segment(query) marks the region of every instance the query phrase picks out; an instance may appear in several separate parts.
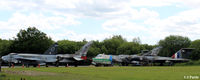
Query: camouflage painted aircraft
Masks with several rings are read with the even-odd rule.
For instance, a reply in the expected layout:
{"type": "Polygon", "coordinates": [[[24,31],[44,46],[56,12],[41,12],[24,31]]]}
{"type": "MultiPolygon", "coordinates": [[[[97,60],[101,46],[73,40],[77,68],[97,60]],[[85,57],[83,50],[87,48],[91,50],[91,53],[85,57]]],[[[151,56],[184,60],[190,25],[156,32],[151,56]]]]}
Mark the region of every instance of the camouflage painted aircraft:
{"type": "Polygon", "coordinates": [[[137,62],[135,63],[140,63],[141,65],[145,65],[155,63],[160,63],[160,65],[163,65],[164,63],[168,63],[168,65],[173,65],[175,63],[187,62],[189,61],[188,57],[189,59],[189,56],[191,53],[193,49],[194,48],[183,48],[178,51],[171,57],[166,57],[158,56],[159,50],[163,47],[156,47],[158,48],[154,48],[152,51],[139,55],[141,56],[135,55],[131,55],[130,59],[132,60],[130,62],[132,63],[137,62]]]}
{"type": "MultiPolygon", "coordinates": [[[[82,47],[79,51],[75,52],[75,54],[58,54],[57,56],[58,62],[63,64],[64,63],[65,64],[72,63],[76,66],[77,66],[79,62],[87,59],[87,55],[86,57],[88,51],[90,47],[93,42],[91,41],[89,42],[82,47]]],[[[57,66],[59,65],[58,63],[57,66]]]]}

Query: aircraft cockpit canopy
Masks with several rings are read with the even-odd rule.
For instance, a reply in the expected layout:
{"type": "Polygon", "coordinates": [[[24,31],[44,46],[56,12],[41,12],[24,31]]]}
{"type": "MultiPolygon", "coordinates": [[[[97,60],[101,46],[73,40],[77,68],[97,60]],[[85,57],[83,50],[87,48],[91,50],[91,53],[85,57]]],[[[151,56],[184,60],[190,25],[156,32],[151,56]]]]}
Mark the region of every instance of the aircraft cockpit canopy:
{"type": "Polygon", "coordinates": [[[104,55],[102,54],[98,54],[97,57],[102,57],[104,55]]]}
{"type": "Polygon", "coordinates": [[[16,53],[10,53],[10,55],[16,55],[16,53]]]}

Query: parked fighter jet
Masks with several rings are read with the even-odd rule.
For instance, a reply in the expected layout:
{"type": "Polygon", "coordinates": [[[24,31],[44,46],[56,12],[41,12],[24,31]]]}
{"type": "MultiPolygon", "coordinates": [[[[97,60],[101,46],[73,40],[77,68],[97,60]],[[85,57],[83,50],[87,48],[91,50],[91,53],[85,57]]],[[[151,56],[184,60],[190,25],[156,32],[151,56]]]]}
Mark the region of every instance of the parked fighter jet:
{"type": "MultiPolygon", "coordinates": [[[[60,54],[56,55],[58,60],[58,63],[64,64],[66,64],[73,63],[76,67],[78,64],[78,63],[82,61],[87,59],[87,57],[86,56],[88,51],[90,47],[93,42],[91,41],[89,42],[82,47],[79,51],[75,52],[75,54],[60,54]]],[[[59,64],[56,65],[58,66],[59,64]]]]}
{"type": "Polygon", "coordinates": [[[2,60],[5,62],[9,63],[9,65],[10,67],[12,62],[12,64],[17,63],[21,63],[26,65],[26,67],[29,67],[29,65],[37,66],[38,64],[43,65],[49,63],[53,63],[57,61],[55,53],[56,55],[57,51],[57,48],[58,44],[56,43],[54,44],[45,51],[44,54],[35,54],[31,53],[33,54],[29,53],[11,53],[7,55],[2,57],[2,60]]]}
{"type": "Polygon", "coordinates": [[[129,62],[133,63],[136,62],[142,64],[140,65],[145,65],[155,63],[160,63],[160,65],[163,65],[164,63],[168,63],[168,65],[173,65],[175,63],[186,62],[190,60],[188,58],[190,53],[192,52],[193,48],[183,48],[178,51],[171,57],[166,57],[158,56],[159,50],[163,47],[156,47],[158,48],[154,48],[152,51],[142,54],[141,56],[137,55],[133,55],[129,58],[131,58],[131,61],[129,62]]]}

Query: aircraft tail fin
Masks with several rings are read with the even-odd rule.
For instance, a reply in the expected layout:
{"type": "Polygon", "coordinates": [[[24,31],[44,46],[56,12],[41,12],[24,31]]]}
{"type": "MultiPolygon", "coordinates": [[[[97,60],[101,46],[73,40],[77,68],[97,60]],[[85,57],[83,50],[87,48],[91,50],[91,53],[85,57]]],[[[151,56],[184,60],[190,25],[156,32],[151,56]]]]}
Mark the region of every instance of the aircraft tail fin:
{"type": "Polygon", "coordinates": [[[157,56],[159,52],[162,47],[160,46],[155,48],[154,48],[150,51],[141,55],[145,56],[149,56],[147,55],[152,56],[157,56]]]}
{"type": "Polygon", "coordinates": [[[56,43],[54,44],[47,49],[44,53],[44,54],[48,55],[53,54],[57,54],[57,50],[58,44],[56,43]]]}
{"type": "Polygon", "coordinates": [[[176,59],[179,58],[189,58],[190,55],[194,49],[195,48],[183,48],[181,49],[171,56],[171,57],[176,59]]]}
{"type": "Polygon", "coordinates": [[[93,42],[91,41],[89,42],[83,46],[80,50],[75,53],[77,55],[81,56],[81,59],[86,60],[88,58],[86,56],[88,51],[90,47],[93,42]]]}
{"type": "Polygon", "coordinates": [[[175,59],[180,58],[181,58],[181,50],[177,51],[175,54],[174,53],[171,57],[175,59]]]}

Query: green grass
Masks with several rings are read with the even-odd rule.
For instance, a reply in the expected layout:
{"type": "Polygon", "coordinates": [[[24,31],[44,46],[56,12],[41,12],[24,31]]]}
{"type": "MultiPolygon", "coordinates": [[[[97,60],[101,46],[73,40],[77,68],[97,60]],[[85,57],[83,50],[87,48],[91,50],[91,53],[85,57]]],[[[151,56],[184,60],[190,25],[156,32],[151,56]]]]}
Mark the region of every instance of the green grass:
{"type": "Polygon", "coordinates": [[[19,79],[24,78],[27,80],[184,80],[184,76],[199,76],[200,78],[200,66],[184,66],[164,67],[157,67],[153,66],[155,67],[66,67],[51,67],[47,68],[43,67],[39,68],[3,68],[4,73],[0,73],[0,80],[21,80],[19,79]],[[28,74],[23,74],[22,75],[23,71],[34,73],[36,74],[31,75],[33,74],[26,75],[28,74]]]}
{"type": "Polygon", "coordinates": [[[195,60],[197,61],[191,61],[184,63],[178,63],[174,65],[176,66],[199,66],[200,64],[200,60],[195,60]]]}

